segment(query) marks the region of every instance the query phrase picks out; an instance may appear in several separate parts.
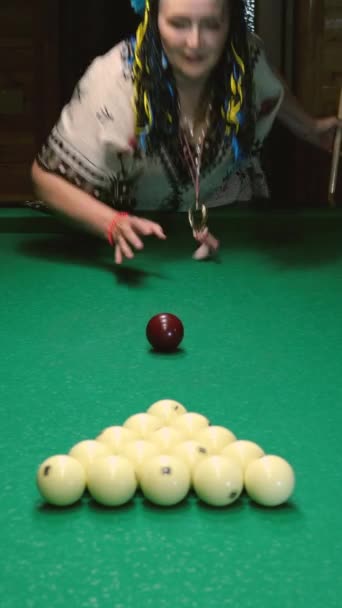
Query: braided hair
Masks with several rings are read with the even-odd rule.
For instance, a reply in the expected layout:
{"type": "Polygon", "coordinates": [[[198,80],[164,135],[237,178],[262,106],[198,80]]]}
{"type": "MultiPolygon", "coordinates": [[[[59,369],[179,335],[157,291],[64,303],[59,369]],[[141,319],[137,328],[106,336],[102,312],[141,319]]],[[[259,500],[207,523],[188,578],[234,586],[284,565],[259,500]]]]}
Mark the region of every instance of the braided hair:
{"type": "MultiPolygon", "coordinates": [[[[137,30],[133,64],[134,102],[136,135],[140,146],[148,154],[154,154],[163,142],[179,131],[179,110],[178,97],[175,80],[163,51],[158,26],[159,0],[146,0],[144,16],[137,30]]],[[[250,64],[247,27],[245,15],[245,0],[228,0],[230,4],[230,31],[221,58],[212,73],[210,79],[210,89],[213,93],[212,105],[213,109],[212,120],[219,125],[220,135],[225,145],[231,146],[236,160],[248,154],[254,136],[255,122],[253,107],[252,68],[250,64]]]]}

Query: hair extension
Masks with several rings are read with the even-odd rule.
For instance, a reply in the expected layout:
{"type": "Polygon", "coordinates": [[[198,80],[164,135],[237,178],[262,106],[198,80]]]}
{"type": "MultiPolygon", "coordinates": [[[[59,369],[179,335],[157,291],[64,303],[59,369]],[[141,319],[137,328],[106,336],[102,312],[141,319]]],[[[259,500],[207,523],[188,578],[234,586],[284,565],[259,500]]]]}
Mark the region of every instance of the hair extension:
{"type": "MultiPolygon", "coordinates": [[[[161,144],[178,131],[179,121],[179,111],[178,98],[175,80],[171,69],[165,65],[158,27],[159,0],[146,0],[144,16],[137,30],[133,64],[134,102],[136,133],[140,147],[148,154],[155,154],[161,144]]],[[[231,145],[236,160],[247,154],[253,141],[255,122],[253,111],[252,71],[250,65],[244,0],[230,0],[230,31],[220,60],[211,76],[209,87],[212,92],[213,120],[219,125],[221,136],[227,146],[231,145]]]]}

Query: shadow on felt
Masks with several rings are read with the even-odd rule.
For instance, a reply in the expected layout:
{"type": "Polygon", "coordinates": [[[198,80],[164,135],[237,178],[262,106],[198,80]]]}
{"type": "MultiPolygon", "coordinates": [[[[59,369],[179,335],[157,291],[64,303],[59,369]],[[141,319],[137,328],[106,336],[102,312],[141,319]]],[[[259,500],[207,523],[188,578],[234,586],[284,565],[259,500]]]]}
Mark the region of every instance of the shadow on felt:
{"type": "Polygon", "coordinates": [[[32,237],[19,246],[19,250],[23,255],[44,260],[51,263],[59,262],[70,265],[98,268],[111,273],[116,279],[118,283],[133,286],[138,286],[151,276],[161,278],[165,278],[159,273],[153,272],[139,268],[125,265],[119,266],[114,264],[113,258],[113,254],[110,252],[108,257],[108,246],[92,236],[74,233],[55,234],[42,238],[32,238],[32,237]]]}
{"type": "MultiPolygon", "coordinates": [[[[326,265],[342,258],[342,217],[325,215],[321,217],[304,216],[291,213],[255,213],[251,215],[247,212],[234,213],[211,210],[209,216],[209,228],[220,241],[220,249],[217,255],[207,261],[211,263],[222,263],[223,255],[229,263],[229,253],[239,251],[256,252],[263,255],[282,268],[304,268],[326,265]]],[[[19,247],[22,254],[53,262],[59,261],[68,264],[95,267],[111,272],[119,283],[134,286],[138,286],[151,276],[165,279],[166,275],[137,267],[141,259],[139,252],[135,259],[118,266],[114,264],[113,255],[107,244],[88,234],[68,231],[58,234],[54,233],[46,237],[30,237],[19,247]]],[[[159,216],[150,217],[162,225],[168,238],[165,242],[149,236],[145,243],[145,249],[141,255],[158,256],[158,261],[168,261],[184,259],[188,263],[197,246],[192,236],[185,214],[159,216]]]]}
{"type": "Polygon", "coordinates": [[[222,219],[214,216],[211,222],[211,230],[220,239],[222,251],[245,251],[256,252],[263,255],[273,263],[283,268],[305,268],[327,265],[342,258],[342,218],[325,217],[321,218],[309,217],[302,217],[291,214],[287,217],[283,215],[272,214],[267,216],[262,214],[251,217],[243,216],[222,219]]]}

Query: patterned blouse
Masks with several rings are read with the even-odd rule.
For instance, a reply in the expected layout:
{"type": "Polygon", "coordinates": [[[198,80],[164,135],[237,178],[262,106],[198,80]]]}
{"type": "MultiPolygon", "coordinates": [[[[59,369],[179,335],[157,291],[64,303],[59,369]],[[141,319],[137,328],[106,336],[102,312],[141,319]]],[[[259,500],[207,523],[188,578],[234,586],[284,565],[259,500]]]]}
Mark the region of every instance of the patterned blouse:
{"type": "MultiPolygon", "coordinates": [[[[187,211],[194,203],[194,188],[188,168],[177,147],[166,149],[163,145],[158,153],[152,157],[137,152],[134,134],[132,63],[132,49],[130,41],[122,41],[103,56],[97,57],[91,64],[77,85],[70,101],[64,108],[59,119],[37,157],[38,162],[43,169],[59,175],[98,199],[118,209],[123,208],[130,210],[172,210],[187,211]]],[[[270,68],[261,41],[254,34],[250,34],[250,52],[253,70],[254,98],[257,119],[253,146],[249,156],[238,164],[234,161],[231,150],[208,138],[204,147],[201,176],[201,198],[208,207],[220,206],[240,200],[269,196],[266,180],[260,164],[260,152],[264,141],[270,131],[283,97],[283,87],[270,68]]]]}

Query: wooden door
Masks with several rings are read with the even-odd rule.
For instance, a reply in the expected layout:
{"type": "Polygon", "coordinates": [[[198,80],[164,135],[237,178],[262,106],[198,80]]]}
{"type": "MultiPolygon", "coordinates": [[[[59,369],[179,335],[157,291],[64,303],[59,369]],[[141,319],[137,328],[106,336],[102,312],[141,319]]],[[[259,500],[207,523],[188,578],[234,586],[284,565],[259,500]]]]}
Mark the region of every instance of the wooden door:
{"type": "MultiPolygon", "coordinates": [[[[315,117],[337,114],[339,94],[342,83],[342,0],[302,0],[296,3],[295,14],[294,67],[294,88],[296,95],[306,110],[315,117]]],[[[331,156],[301,142],[296,142],[295,148],[294,185],[294,194],[297,202],[307,204],[326,204],[327,198],[331,156]]],[[[336,200],[342,204],[342,164],[341,162],[336,195],[336,200]]]]}
{"type": "Polygon", "coordinates": [[[32,198],[30,178],[30,167],[37,151],[56,118],[60,103],[58,34],[59,30],[59,1],[53,0],[1,0],[0,7],[0,205],[32,198]]]}

